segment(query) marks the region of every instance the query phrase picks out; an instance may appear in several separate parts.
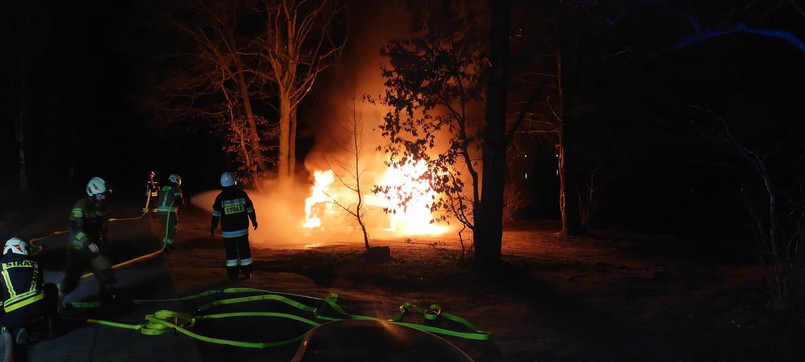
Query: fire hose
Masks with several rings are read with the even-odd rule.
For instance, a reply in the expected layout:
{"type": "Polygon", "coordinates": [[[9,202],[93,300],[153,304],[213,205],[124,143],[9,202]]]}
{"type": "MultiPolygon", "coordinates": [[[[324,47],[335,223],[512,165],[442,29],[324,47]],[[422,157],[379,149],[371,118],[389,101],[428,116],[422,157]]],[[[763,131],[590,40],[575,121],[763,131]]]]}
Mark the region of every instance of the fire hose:
{"type": "MultiPolygon", "coordinates": [[[[399,308],[401,313],[387,320],[366,316],[347,313],[338,304],[338,295],[332,292],[324,299],[308,296],[249,288],[227,288],[210,290],[200,293],[178,298],[149,300],[136,298],[132,303],[139,304],[188,300],[218,294],[251,293],[263,293],[255,295],[222,299],[202,305],[196,309],[194,314],[184,313],[167,310],[159,310],[152,314],[147,314],[145,318],[146,322],[141,324],[130,324],[94,319],[82,319],[95,324],[140,331],[144,335],[155,335],[178,332],[204,342],[247,348],[267,348],[281,346],[297,342],[303,339],[310,330],[301,335],[284,340],[269,342],[248,342],[209,337],[190,331],[197,321],[202,320],[244,317],[269,317],[291,319],[315,327],[331,322],[345,320],[367,320],[393,324],[435,334],[445,335],[472,340],[490,340],[489,332],[481,331],[465,319],[442,311],[438,305],[432,305],[428,308],[422,308],[408,302],[403,303],[399,308]],[[209,314],[202,313],[219,306],[268,300],[280,302],[311,315],[304,317],[288,313],[258,311],[209,314]],[[459,331],[416,323],[402,322],[403,315],[408,312],[421,313],[426,320],[435,320],[440,317],[463,326],[467,331],[459,331]],[[286,296],[294,296],[322,302],[331,308],[338,316],[327,316],[321,313],[318,308],[297,301],[286,296]]],[[[100,307],[100,302],[71,302],[74,307],[100,307]]]]}
{"type": "MultiPolygon", "coordinates": [[[[164,242],[161,249],[151,253],[111,266],[112,269],[116,269],[124,266],[144,260],[160,254],[161,254],[167,246],[164,242]]],[[[136,217],[118,218],[108,218],[109,222],[135,220],[143,218],[150,210],[149,208],[151,196],[146,197],[146,203],[142,214],[136,217]]],[[[30,239],[31,246],[35,246],[35,243],[54,235],[57,235],[69,232],[69,230],[58,230],[44,236],[30,239]]],[[[82,279],[92,276],[92,273],[87,273],[81,276],[82,279]]],[[[41,251],[43,247],[37,247],[33,254],[34,255],[41,251]]],[[[168,223],[166,221],[166,233],[167,234],[168,223]]]]}
{"type": "MultiPolygon", "coordinates": [[[[149,211],[149,206],[151,197],[150,196],[146,198],[146,204],[141,215],[136,217],[120,218],[109,218],[108,221],[111,222],[119,221],[136,220],[141,218],[145,216],[149,211]]],[[[58,230],[44,236],[28,239],[29,243],[33,244],[51,236],[57,235],[69,232],[69,230],[58,230]]]]}

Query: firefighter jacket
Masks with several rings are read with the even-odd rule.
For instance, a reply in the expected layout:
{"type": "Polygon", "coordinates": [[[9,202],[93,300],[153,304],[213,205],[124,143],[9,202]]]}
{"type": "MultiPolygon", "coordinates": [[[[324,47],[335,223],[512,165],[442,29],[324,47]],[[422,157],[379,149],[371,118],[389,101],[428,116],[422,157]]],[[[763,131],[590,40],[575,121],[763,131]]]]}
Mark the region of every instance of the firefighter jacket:
{"type": "Polygon", "coordinates": [[[69,220],[69,228],[71,235],[69,242],[69,246],[74,249],[80,250],[88,244],[92,242],[99,242],[107,236],[107,224],[109,216],[109,212],[103,204],[96,203],[91,196],[79,200],[73,207],[69,220]]]}
{"type": "Polygon", "coordinates": [[[220,218],[222,234],[223,238],[233,238],[248,235],[249,220],[250,218],[253,226],[257,224],[255,211],[252,202],[246,192],[236,186],[224,187],[222,192],[218,194],[213,205],[212,220],[211,229],[216,229],[220,218]]]}
{"type": "Polygon", "coordinates": [[[154,179],[148,179],[146,182],[146,186],[147,186],[146,190],[145,195],[154,197],[158,196],[158,193],[160,189],[160,184],[158,180],[154,179]]]}
{"type": "Polygon", "coordinates": [[[158,195],[158,199],[157,212],[176,212],[179,207],[184,205],[184,201],[181,188],[176,184],[170,183],[161,188],[158,195]]]}
{"type": "Polygon", "coordinates": [[[9,252],[0,259],[1,272],[3,281],[0,291],[3,303],[3,309],[5,313],[9,313],[43,299],[45,295],[42,288],[43,284],[43,274],[38,263],[30,258],[30,257],[9,252]]]}

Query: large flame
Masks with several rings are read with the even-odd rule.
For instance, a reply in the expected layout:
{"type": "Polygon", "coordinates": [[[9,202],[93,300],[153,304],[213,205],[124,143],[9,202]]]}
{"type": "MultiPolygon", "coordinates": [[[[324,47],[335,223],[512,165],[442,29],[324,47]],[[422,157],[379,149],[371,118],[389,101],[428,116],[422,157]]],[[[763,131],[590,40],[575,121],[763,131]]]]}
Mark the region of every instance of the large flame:
{"type": "MultiPolygon", "coordinates": [[[[421,178],[427,167],[423,161],[406,163],[397,168],[387,168],[378,185],[389,186],[391,195],[381,193],[363,195],[366,208],[374,208],[378,210],[387,210],[387,216],[383,218],[382,225],[372,225],[376,228],[399,235],[437,235],[446,232],[449,228],[435,224],[429,206],[438,195],[433,190],[427,181],[421,178]],[[409,199],[404,206],[400,204],[400,199],[409,199]]],[[[332,170],[314,171],[315,182],[311,189],[311,194],[305,201],[305,221],[303,226],[310,229],[315,228],[326,229],[321,219],[331,208],[334,201],[342,205],[350,205],[354,208],[357,201],[357,194],[348,188],[333,184],[335,178],[332,170]]]]}
{"type": "Polygon", "coordinates": [[[398,197],[389,197],[392,195],[382,195],[378,198],[370,198],[370,200],[379,200],[378,206],[386,208],[390,211],[391,220],[389,230],[410,235],[433,234],[440,234],[446,231],[444,227],[439,226],[432,222],[433,218],[429,206],[437,196],[427,181],[420,177],[427,171],[427,166],[423,161],[413,162],[409,161],[397,168],[389,168],[381,181],[381,185],[391,186],[391,190],[399,191],[398,197]],[[399,199],[410,198],[405,205],[400,205],[399,199]]]}
{"type": "Polygon", "coordinates": [[[311,195],[305,199],[305,221],[302,227],[309,228],[316,228],[321,227],[321,215],[325,209],[332,206],[331,202],[331,197],[328,193],[334,180],[334,175],[331,169],[324,171],[315,171],[314,176],[315,182],[311,191],[311,195]]]}

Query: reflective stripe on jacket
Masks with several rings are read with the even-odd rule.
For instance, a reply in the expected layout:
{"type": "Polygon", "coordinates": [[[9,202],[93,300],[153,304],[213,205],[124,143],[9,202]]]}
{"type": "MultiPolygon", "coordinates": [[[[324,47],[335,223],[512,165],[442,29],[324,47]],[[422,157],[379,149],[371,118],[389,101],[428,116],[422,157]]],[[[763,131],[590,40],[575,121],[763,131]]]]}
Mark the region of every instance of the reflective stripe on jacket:
{"type": "Polygon", "coordinates": [[[212,228],[216,228],[220,218],[222,234],[223,238],[233,238],[248,235],[249,220],[251,219],[252,223],[256,223],[256,215],[253,204],[246,192],[235,186],[226,187],[217,196],[212,206],[212,228]]]}
{"type": "Polygon", "coordinates": [[[71,211],[68,224],[71,235],[69,242],[69,246],[74,249],[79,250],[83,248],[87,243],[96,241],[107,232],[107,225],[109,214],[108,210],[102,205],[95,203],[92,197],[84,197],[76,203],[71,211]]]}
{"type": "Polygon", "coordinates": [[[28,305],[44,298],[44,292],[41,287],[43,283],[43,279],[40,267],[38,263],[25,256],[12,253],[8,253],[0,259],[1,271],[3,281],[0,293],[2,296],[4,312],[8,313],[28,305]]]}
{"type": "Polygon", "coordinates": [[[157,211],[164,212],[175,212],[178,206],[182,206],[184,202],[182,195],[182,190],[178,185],[174,184],[169,184],[161,188],[158,195],[158,200],[157,211]]]}

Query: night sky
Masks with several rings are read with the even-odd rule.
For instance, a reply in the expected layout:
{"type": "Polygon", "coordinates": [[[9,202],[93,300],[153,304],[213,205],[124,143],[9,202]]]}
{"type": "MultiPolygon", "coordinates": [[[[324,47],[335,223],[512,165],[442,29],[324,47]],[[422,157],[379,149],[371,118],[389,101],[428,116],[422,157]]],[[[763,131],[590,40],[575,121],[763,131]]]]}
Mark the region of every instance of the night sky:
{"type": "MultiPolygon", "coordinates": [[[[610,156],[610,168],[617,178],[608,188],[603,221],[633,224],[660,231],[681,227],[715,233],[741,222],[740,201],[733,198],[737,179],[746,172],[731,166],[730,156],[704,142],[692,142],[683,123],[692,119],[691,105],[704,107],[729,120],[732,130],[749,144],[768,145],[789,132],[803,134],[805,87],[805,15],[787,2],[775,10],[776,1],[745,2],[749,9],[728,1],[708,2],[708,8],[687,2],[667,1],[620,2],[570,1],[573,5],[586,5],[585,24],[603,29],[588,36],[579,53],[586,61],[577,86],[586,108],[581,116],[593,131],[585,133],[588,146],[610,156]],[[783,122],[793,123],[794,129],[783,129],[783,122]]],[[[151,169],[164,177],[173,171],[183,175],[189,193],[215,188],[218,175],[227,167],[219,138],[203,129],[182,124],[156,128],[153,117],[138,102],[171,63],[161,57],[178,42],[175,32],[154,17],[149,8],[162,2],[128,1],[34,2],[26,12],[18,2],[3,3],[2,116],[0,165],[7,177],[0,187],[12,188],[16,181],[17,145],[14,136],[21,92],[19,74],[28,73],[28,152],[31,187],[44,193],[80,190],[88,177],[103,175],[122,188],[140,187],[151,169]]],[[[371,66],[378,51],[367,53],[364,41],[392,31],[378,27],[385,23],[400,27],[398,19],[368,6],[371,2],[355,1],[350,12],[352,36],[340,63],[332,71],[371,66]],[[355,54],[373,54],[367,60],[355,54]]],[[[339,77],[326,72],[300,109],[300,157],[314,140],[316,123],[305,115],[316,114],[317,100],[325,99],[339,77]]],[[[555,199],[544,197],[553,206],[537,208],[532,217],[556,217],[555,199]]],[[[552,188],[535,194],[550,195],[556,182],[545,179],[530,187],[552,188]]],[[[528,25],[530,16],[520,13],[512,18],[513,27],[528,25]]],[[[525,93],[513,86],[509,99],[525,98],[525,93]]]]}

